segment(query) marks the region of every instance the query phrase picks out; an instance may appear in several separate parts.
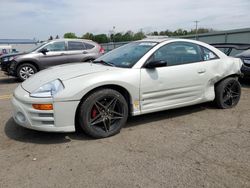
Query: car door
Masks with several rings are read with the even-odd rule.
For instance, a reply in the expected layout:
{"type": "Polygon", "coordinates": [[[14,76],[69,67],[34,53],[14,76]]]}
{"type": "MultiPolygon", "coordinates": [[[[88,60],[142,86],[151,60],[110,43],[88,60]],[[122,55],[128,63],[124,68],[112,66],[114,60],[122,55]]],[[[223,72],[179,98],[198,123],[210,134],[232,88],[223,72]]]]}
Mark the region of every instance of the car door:
{"type": "Polygon", "coordinates": [[[198,45],[192,43],[186,42],[174,42],[165,45],[157,50],[151,57],[148,61],[158,62],[163,61],[167,62],[167,66],[155,68],[141,68],[140,98],[141,102],[141,107],[142,113],[147,112],[164,109],[172,108],[185,105],[197,103],[202,100],[204,96],[207,78],[205,66],[204,66],[200,48],[198,45]]]}
{"type": "Polygon", "coordinates": [[[85,47],[83,43],[84,42],[78,41],[68,41],[68,50],[67,54],[68,54],[69,63],[76,62],[83,62],[86,58],[87,60],[88,54],[88,52],[85,47]]]}
{"type": "Polygon", "coordinates": [[[54,41],[43,47],[44,48],[39,51],[43,51],[45,48],[45,52],[39,54],[39,60],[41,67],[46,68],[52,66],[63,64],[64,64],[68,62],[67,56],[66,52],[67,53],[64,41],[54,41]]]}

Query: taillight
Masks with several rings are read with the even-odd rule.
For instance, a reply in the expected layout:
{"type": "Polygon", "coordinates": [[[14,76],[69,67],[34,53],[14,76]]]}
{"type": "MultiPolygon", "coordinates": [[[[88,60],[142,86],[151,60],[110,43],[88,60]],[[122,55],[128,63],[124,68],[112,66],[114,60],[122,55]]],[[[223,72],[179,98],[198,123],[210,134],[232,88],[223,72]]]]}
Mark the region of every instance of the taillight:
{"type": "Polygon", "coordinates": [[[105,53],[105,49],[101,46],[100,47],[99,53],[104,54],[105,53]]]}

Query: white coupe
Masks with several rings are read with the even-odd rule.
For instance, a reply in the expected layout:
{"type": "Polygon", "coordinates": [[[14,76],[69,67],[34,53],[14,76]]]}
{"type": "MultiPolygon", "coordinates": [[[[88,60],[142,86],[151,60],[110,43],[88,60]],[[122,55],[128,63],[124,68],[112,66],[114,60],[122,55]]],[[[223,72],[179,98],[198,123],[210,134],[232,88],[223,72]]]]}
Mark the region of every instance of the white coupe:
{"type": "Polygon", "coordinates": [[[102,138],[117,134],[125,124],[129,115],[134,116],[163,110],[170,109],[192,105],[209,101],[215,101],[218,107],[224,109],[233,107],[238,103],[241,93],[241,87],[237,79],[241,74],[240,70],[242,63],[240,59],[227,57],[224,53],[205,43],[191,40],[165,38],[167,39],[146,39],[129,43],[106,54],[91,63],[76,63],[69,65],[56,66],[38,73],[21,84],[16,89],[12,101],[14,111],[13,116],[16,123],[24,127],[36,130],[54,132],[73,132],[79,128],[83,129],[84,132],[96,138],[102,138]]]}

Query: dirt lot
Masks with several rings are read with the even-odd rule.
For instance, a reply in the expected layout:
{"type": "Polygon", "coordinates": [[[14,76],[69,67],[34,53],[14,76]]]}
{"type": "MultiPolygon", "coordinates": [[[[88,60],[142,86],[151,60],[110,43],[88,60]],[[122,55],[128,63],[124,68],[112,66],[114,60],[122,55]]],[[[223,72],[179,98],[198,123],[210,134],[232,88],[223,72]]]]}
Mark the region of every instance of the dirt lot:
{"type": "Polygon", "coordinates": [[[43,133],[22,128],[15,124],[11,116],[11,109],[10,100],[8,96],[18,84],[15,79],[6,77],[0,71],[0,187],[37,187],[152,187],[217,187],[250,187],[250,84],[244,83],[241,101],[237,107],[229,110],[218,110],[210,104],[203,104],[195,106],[130,118],[127,125],[120,134],[110,138],[98,140],[94,140],[82,134],[61,134],[43,133]]]}

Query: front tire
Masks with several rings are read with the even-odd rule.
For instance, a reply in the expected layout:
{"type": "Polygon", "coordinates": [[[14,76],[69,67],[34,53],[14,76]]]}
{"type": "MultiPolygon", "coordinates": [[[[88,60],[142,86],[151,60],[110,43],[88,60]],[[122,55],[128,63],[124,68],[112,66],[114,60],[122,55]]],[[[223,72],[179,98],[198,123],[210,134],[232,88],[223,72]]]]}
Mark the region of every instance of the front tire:
{"type": "Polygon", "coordinates": [[[128,114],[128,105],[123,95],[117,91],[112,89],[100,89],[89,95],[83,102],[80,107],[80,110],[78,116],[79,123],[84,132],[89,135],[95,138],[103,138],[111,136],[119,133],[121,129],[125,124],[127,120],[128,114]]]}
{"type": "Polygon", "coordinates": [[[37,72],[37,68],[34,65],[27,63],[23,64],[22,63],[19,67],[18,65],[17,72],[17,76],[20,81],[24,81],[37,72]]]}
{"type": "Polygon", "coordinates": [[[215,89],[215,101],[218,107],[218,108],[225,109],[231,108],[237,105],[240,99],[241,93],[241,86],[238,80],[234,78],[230,77],[231,78],[227,78],[219,83],[218,84],[215,89]]]}

